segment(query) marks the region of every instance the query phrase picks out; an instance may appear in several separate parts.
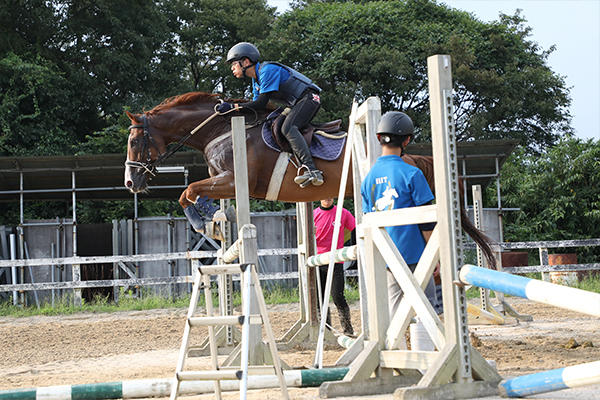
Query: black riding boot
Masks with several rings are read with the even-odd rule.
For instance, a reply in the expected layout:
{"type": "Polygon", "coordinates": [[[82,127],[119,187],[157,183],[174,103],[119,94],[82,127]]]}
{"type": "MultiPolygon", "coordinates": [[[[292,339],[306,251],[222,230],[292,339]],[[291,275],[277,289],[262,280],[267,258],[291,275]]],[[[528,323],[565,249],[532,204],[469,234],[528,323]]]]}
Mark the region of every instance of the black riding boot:
{"type": "Polygon", "coordinates": [[[341,325],[343,329],[344,334],[348,336],[353,336],[354,334],[353,328],[351,322],[350,308],[346,305],[345,307],[338,307],[338,313],[340,320],[341,325]]]}
{"type": "Polygon", "coordinates": [[[286,136],[292,150],[295,155],[299,160],[302,165],[299,170],[298,174],[301,169],[307,169],[305,173],[296,177],[294,181],[302,187],[306,187],[310,184],[317,186],[322,185],[324,181],[322,172],[316,168],[314,161],[310,153],[309,147],[296,126],[292,126],[286,136]]]}

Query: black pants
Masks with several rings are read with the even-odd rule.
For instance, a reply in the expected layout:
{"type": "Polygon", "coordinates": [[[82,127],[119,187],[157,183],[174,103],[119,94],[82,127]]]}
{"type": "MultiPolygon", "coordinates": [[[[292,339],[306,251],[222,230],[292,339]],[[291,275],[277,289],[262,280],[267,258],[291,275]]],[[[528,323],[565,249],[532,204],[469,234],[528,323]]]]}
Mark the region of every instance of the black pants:
{"type": "MultiPolygon", "coordinates": [[[[345,286],[343,263],[334,263],[334,269],[331,290],[330,294],[336,307],[339,309],[348,307],[348,305],[344,295],[344,284],[345,286]]],[[[325,289],[327,276],[327,266],[322,266],[317,269],[319,269],[319,273],[321,285],[321,297],[324,301],[323,295],[324,296],[325,289]]]]}
{"type": "Polygon", "coordinates": [[[316,168],[308,147],[300,132],[301,129],[308,125],[319,109],[320,105],[320,100],[314,98],[315,93],[311,91],[307,91],[304,95],[292,108],[287,116],[282,126],[282,132],[290,144],[295,156],[299,159],[300,163],[307,166],[311,170],[317,169],[316,168]]]}
{"type": "MultiPolygon", "coordinates": [[[[333,301],[337,308],[341,326],[345,335],[353,335],[354,333],[351,320],[350,310],[344,295],[344,271],[342,263],[335,263],[334,268],[331,290],[330,294],[333,298],[333,301]]],[[[326,284],[327,274],[327,266],[318,267],[321,286],[321,296],[323,299],[326,284]]],[[[327,318],[327,322],[330,326],[331,324],[330,314],[328,310],[327,318]]]]}

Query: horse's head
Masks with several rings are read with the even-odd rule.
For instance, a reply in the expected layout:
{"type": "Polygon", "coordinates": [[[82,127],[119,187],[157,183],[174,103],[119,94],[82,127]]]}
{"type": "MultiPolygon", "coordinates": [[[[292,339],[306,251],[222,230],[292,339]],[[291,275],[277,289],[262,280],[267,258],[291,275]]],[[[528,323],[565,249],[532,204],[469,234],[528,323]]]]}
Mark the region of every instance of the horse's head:
{"type": "Polygon", "coordinates": [[[129,128],[129,135],[127,151],[127,159],[125,163],[125,168],[124,185],[133,193],[138,193],[146,190],[148,183],[155,174],[155,165],[161,154],[165,154],[166,144],[156,127],[151,126],[149,117],[144,114],[132,114],[126,110],[126,113],[132,122],[129,128]]]}

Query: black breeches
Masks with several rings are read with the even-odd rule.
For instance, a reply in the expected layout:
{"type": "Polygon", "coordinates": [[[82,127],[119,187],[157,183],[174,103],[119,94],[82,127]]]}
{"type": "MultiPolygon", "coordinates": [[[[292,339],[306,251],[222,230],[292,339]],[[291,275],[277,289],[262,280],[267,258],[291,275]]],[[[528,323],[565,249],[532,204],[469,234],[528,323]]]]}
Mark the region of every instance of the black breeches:
{"type": "MultiPolygon", "coordinates": [[[[338,309],[345,308],[349,308],[345,298],[344,293],[344,284],[345,286],[343,263],[337,263],[334,265],[333,280],[332,278],[331,294],[334,303],[338,309]]],[[[323,298],[324,294],[327,276],[327,266],[318,267],[320,279],[321,279],[321,297],[323,298]]]]}
{"type": "Polygon", "coordinates": [[[296,127],[298,131],[308,125],[318,111],[320,106],[320,102],[313,99],[313,94],[309,91],[292,107],[282,126],[282,132],[285,137],[289,139],[290,134],[295,134],[293,127],[296,127]]]}

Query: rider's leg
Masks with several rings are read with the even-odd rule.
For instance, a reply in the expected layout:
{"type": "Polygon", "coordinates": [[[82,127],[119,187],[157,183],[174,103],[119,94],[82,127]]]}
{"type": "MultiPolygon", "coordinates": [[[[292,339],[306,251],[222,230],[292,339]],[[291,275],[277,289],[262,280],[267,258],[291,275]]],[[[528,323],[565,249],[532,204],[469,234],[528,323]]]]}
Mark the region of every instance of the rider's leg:
{"type": "Polygon", "coordinates": [[[317,186],[323,184],[323,177],[322,172],[317,169],[308,147],[300,132],[300,128],[306,126],[314,116],[318,110],[320,105],[319,96],[309,92],[298,101],[287,116],[282,127],[282,132],[290,144],[292,150],[306,171],[305,173],[296,177],[295,182],[304,187],[311,183],[317,186]]]}

